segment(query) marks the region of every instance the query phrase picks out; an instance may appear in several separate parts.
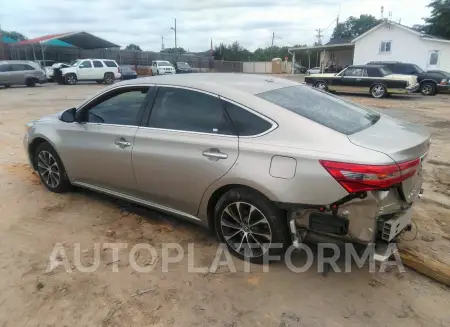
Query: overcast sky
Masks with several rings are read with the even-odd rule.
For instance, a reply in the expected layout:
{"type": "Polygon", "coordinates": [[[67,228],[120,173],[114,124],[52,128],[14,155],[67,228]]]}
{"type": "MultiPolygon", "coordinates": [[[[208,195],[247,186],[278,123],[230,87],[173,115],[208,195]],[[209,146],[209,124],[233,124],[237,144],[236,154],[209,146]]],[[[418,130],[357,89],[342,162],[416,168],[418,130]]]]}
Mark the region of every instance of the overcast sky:
{"type": "Polygon", "coordinates": [[[338,13],[341,21],[353,15],[368,14],[380,17],[380,7],[384,5],[384,17],[391,11],[393,20],[409,26],[418,23],[423,23],[422,18],[428,16],[430,11],[426,6],[431,0],[266,0],[170,0],[163,1],[147,0],[0,0],[0,24],[2,29],[18,31],[30,38],[51,34],[75,31],[86,31],[123,46],[133,42],[145,50],[161,50],[161,35],[166,47],[174,47],[173,19],[177,18],[177,35],[178,45],[191,51],[204,51],[209,49],[211,37],[214,45],[237,41],[250,50],[271,45],[272,32],[275,32],[275,45],[311,44],[315,41],[316,28],[324,29],[325,43],[329,38],[335,25],[335,21],[338,13]]]}

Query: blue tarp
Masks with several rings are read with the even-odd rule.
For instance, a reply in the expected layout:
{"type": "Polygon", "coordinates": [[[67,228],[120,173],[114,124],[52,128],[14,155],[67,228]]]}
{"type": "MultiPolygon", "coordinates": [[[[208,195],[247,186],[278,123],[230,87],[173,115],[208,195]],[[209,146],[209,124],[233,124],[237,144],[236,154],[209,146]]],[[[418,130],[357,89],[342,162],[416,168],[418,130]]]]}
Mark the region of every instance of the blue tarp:
{"type": "Polygon", "coordinates": [[[2,36],[2,39],[3,43],[14,43],[18,42],[16,40],[11,38],[7,36],[2,36]]]}
{"type": "Polygon", "coordinates": [[[58,39],[53,39],[51,40],[42,42],[47,45],[49,45],[63,47],[72,47],[74,46],[70,44],[65,42],[58,39]]]}

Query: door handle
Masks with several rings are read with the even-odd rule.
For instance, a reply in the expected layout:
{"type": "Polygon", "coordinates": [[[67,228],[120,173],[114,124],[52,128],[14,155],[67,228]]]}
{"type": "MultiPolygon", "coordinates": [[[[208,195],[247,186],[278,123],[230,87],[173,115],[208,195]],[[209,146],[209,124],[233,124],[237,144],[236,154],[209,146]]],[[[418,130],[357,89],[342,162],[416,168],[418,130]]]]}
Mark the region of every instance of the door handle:
{"type": "Polygon", "coordinates": [[[213,149],[208,149],[202,152],[202,154],[203,156],[213,160],[223,159],[227,159],[228,157],[229,156],[225,153],[220,152],[220,150],[215,148],[211,148],[213,149]]]}
{"type": "Polygon", "coordinates": [[[124,138],[119,138],[114,141],[114,144],[119,146],[119,147],[123,148],[131,146],[131,142],[126,141],[124,138]]]}

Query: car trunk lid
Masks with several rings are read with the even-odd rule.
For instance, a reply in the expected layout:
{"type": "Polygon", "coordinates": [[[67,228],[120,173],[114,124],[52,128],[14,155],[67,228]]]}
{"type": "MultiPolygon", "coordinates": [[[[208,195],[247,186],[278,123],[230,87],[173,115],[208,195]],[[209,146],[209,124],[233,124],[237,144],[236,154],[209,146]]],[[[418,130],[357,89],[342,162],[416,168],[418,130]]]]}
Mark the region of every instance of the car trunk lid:
{"type": "Polygon", "coordinates": [[[419,125],[398,120],[385,115],[381,115],[379,120],[371,126],[363,130],[348,136],[349,140],[356,145],[373,150],[384,153],[392,158],[397,163],[419,158],[425,155],[429,149],[430,139],[430,134],[426,128],[419,125]]]}

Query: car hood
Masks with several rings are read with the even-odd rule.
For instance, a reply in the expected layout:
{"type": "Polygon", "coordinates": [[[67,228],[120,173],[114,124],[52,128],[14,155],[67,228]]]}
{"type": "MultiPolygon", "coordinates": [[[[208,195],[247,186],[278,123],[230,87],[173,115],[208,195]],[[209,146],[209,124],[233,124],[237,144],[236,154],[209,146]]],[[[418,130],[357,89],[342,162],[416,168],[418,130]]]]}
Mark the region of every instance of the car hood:
{"type": "Polygon", "coordinates": [[[403,80],[409,82],[410,85],[414,85],[417,84],[417,76],[413,75],[394,74],[389,74],[391,75],[386,75],[385,78],[393,79],[398,80],[403,80]]]}
{"type": "Polygon", "coordinates": [[[329,78],[327,77],[332,77],[337,76],[333,73],[328,73],[324,74],[312,74],[307,77],[324,77],[329,78]]]}
{"type": "Polygon", "coordinates": [[[380,152],[390,156],[395,162],[401,162],[418,158],[424,156],[428,151],[430,144],[430,133],[425,127],[415,124],[399,120],[385,115],[381,115],[379,120],[373,125],[361,131],[348,136],[351,142],[359,146],[380,152]]]}

